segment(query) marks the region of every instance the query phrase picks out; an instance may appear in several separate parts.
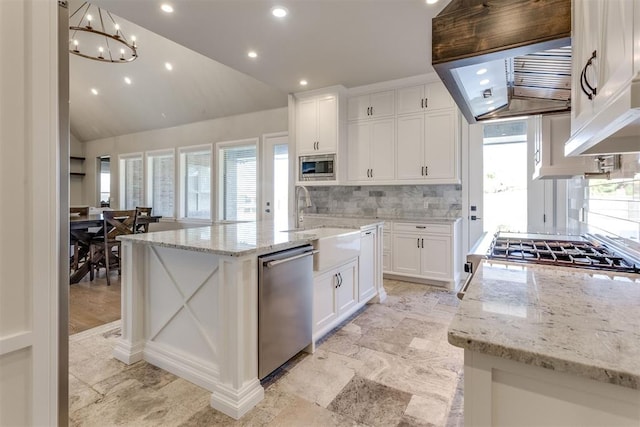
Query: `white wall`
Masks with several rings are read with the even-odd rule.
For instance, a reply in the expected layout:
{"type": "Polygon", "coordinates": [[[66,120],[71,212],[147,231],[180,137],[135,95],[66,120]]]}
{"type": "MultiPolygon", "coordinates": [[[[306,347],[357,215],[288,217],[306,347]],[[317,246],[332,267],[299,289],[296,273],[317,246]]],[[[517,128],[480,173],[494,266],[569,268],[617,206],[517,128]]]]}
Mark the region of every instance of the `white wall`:
{"type": "MultiPolygon", "coordinates": [[[[112,207],[117,209],[119,201],[119,172],[118,155],[170,148],[175,148],[234,140],[260,137],[264,134],[277,132],[288,131],[288,108],[280,108],[199,122],[170,128],[160,129],[91,141],[83,143],[86,160],[85,165],[86,176],[83,181],[83,203],[92,206],[98,206],[97,158],[101,156],[111,156],[111,193],[112,207]]],[[[154,231],[168,226],[154,225],[154,231]]]]}
{"type": "Polygon", "coordinates": [[[0,425],[54,425],[58,423],[57,390],[58,348],[57,344],[58,314],[58,229],[60,222],[58,143],[57,2],[36,0],[0,1],[0,77],[0,198],[2,205],[0,212],[0,425]]]}

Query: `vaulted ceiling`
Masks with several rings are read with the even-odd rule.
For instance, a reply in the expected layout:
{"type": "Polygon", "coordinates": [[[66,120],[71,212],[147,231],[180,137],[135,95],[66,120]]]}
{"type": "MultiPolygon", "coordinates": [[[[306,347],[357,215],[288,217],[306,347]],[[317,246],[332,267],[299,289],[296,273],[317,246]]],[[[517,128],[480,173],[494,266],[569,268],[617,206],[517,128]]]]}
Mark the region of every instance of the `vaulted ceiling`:
{"type": "MultiPolygon", "coordinates": [[[[139,58],[127,64],[108,64],[70,55],[71,118],[72,132],[82,141],[177,125],[226,116],[286,106],[288,93],[340,84],[351,87],[431,72],[431,20],[449,1],[443,0],[432,6],[421,0],[194,0],[94,0],[94,4],[109,10],[118,17],[123,33],[137,37],[139,58]],[[287,8],[290,14],[284,19],[274,18],[269,11],[276,4],[287,8]],[[170,3],[175,11],[169,15],[159,9],[162,3],[170,3]],[[257,59],[246,56],[249,49],[258,53],[257,59]],[[173,65],[172,72],[164,68],[165,61],[173,65]],[[301,78],[308,81],[306,88],[299,85],[301,78]],[[124,83],[124,76],[131,79],[131,85],[124,83]],[[92,87],[98,90],[98,96],[91,93],[92,87]]],[[[82,2],[73,0],[68,8],[72,13],[82,2]]]]}

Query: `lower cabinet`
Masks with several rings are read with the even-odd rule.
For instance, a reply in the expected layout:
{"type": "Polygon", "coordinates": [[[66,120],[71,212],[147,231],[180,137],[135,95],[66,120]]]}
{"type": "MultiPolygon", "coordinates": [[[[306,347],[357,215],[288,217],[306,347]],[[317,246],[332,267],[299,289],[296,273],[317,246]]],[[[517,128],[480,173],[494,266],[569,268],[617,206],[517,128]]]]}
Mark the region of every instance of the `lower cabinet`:
{"type": "Polygon", "coordinates": [[[359,296],[358,300],[361,301],[365,300],[375,295],[376,291],[376,273],[378,269],[376,265],[376,237],[377,231],[374,229],[370,230],[364,231],[361,234],[361,252],[359,260],[359,296]]]}
{"type": "Polygon", "coordinates": [[[313,315],[314,327],[314,339],[333,327],[335,322],[338,318],[356,305],[358,301],[358,262],[357,259],[335,268],[319,274],[314,277],[314,311],[313,315]]]}
{"type": "Polygon", "coordinates": [[[406,276],[427,281],[445,282],[449,288],[454,288],[460,277],[460,259],[458,242],[460,238],[460,221],[455,221],[449,224],[407,223],[394,222],[391,237],[391,252],[387,255],[392,261],[389,269],[385,268],[385,273],[391,275],[406,276]]]}

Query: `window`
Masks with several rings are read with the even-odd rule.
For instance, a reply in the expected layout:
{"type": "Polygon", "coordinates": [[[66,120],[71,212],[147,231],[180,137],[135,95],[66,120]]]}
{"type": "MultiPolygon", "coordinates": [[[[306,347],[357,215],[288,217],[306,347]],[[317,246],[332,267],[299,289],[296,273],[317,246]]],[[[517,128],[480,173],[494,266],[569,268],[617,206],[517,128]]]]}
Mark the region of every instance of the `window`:
{"type": "Polygon", "coordinates": [[[219,146],[220,202],[220,220],[256,221],[257,209],[257,140],[246,140],[233,143],[224,143],[219,146]]]}
{"type": "Polygon", "coordinates": [[[148,152],[147,155],[148,201],[147,205],[153,207],[153,213],[165,217],[174,217],[175,193],[175,161],[174,150],[162,150],[164,151],[148,152]]]}
{"type": "Polygon", "coordinates": [[[181,187],[181,213],[183,218],[204,219],[211,219],[211,146],[204,146],[181,149],[180,159],[181,187]]]}
{"type": "Polygon", "coordinates": [[[110,165],[110,156],[104,156],[102,157],[98,157],[99,172],[100,192],[100,207],[110,207],[110,200],[111,196],[110,191],[111,182],[110,165]]]}
{"type": "Polygon", "coordinates": [[[135,155],[120,156],[120,209],[134,209],[138,206],[144,206],[143,185],[143,163],[142,154],[133,154],[135,155]]]}

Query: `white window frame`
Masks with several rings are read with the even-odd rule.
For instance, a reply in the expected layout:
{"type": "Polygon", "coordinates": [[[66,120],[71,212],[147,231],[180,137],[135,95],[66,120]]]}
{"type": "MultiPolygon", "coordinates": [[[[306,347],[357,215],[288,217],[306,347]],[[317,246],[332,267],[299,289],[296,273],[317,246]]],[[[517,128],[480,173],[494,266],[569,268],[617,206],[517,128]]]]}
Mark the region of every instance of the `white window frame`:
{"type": "Polygon", "coordinates": [[[213,148],[213,144],[204,144],[192,146],[179,147],[177,159],[178,165],[177,171],[179,179],[177,180],[178,188],[178,198],[177,196],[178,205],[176,211],[178,216],[178,220],[182,222],[203,223],[211,224],[213,220],[214,212],[215,189],[214,184],[214,177],[216,173],[215,162],[213,148]],[[184,172],[186,167],[183,154],[202,152],[209,151],[211,169],[210,180],[210,187],[212,192],[211,196],[210,211],[210,216],[208,219],[200,218],[190,218],[186,217],[185,207],[186,197],[185,185],[186,185],[184,172]]]}
{"type": "Polygon", "coordinates": [[[178,181],[175,176],[178,172],[178,161],[175,148],[166,149],[154,150],[145,152],[145,184],[146,204],[153,208],[153,185],[152,168],[150,167],[150,163],[153,157],[168,155],[173,156],[174,165],[173,188],[173,212],[168,216],[163,216],[162,220],[171,220],[175,219],[176,215],[178,199],[178,181]]]}
{"type": "Polygon", "coordinates": [[[224,192],[222,186],[224,183],[224,179],[222,176],[223,170],[222,165],[223,157],[221,154],[222,149],[229,147],[255,145],[256,149],[256,216],[255,220],[260,219],[259,211],[262,201],[262,193],[260,185],[260,179],[262,171],[262,151],[259,137],[255,137],[238,140],[223,141],[215,143],[215,159],[217,186],[215,187],[216,197],[216,220],[223,221],[224,197],[224,192]]]}
{"type": "Polygon", "coordinates": [[[118,155],[118,171],[119,193],[118,197],[119,203],[119,209],[126,209],[125,193],[126,195],[125,181],[123,178],[123,174],[125,173],[125,169],[123,167],[123,161],[131,159],[140,159],[142,164],[142,174],[143,180],[141,189],[142,193],[141,201],[146,200],[145,191],[145,178],[146,168],[144,154],[143,152],[132,153],[122,154],[118,155]]]}

